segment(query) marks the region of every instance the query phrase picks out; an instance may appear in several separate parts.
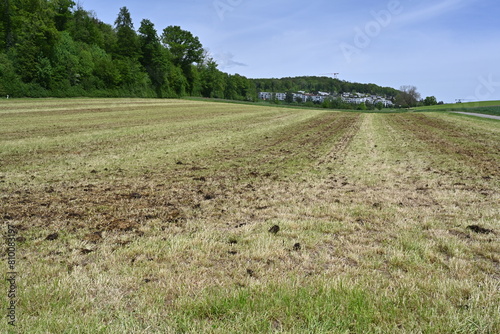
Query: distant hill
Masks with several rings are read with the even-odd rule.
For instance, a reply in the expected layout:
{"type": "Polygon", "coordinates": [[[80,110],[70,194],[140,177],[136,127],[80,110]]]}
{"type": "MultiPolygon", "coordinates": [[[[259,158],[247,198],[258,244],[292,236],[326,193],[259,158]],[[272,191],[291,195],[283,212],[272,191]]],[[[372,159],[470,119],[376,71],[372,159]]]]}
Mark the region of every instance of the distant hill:
{"type": "Polygon", "coordinates": [[[276,78],[266,79],[251,79],[249,80],[255,84],[257,91],[278,92],[296,91],[317,92],[319,91],[333,93],[349,93],[353,92],[391,97],[395,97],[400,91],[390,87],[382,87],[372,83],[369,84],[355,83],[323,76],[322,77],[314,76],[302,76],[300,77],[289,77],[277,79],[276,78]]]}

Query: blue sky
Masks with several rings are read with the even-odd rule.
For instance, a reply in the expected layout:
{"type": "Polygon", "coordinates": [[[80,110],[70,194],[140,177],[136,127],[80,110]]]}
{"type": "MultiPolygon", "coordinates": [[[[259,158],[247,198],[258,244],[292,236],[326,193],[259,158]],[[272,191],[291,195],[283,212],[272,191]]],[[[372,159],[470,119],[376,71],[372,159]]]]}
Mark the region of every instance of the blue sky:
{"type": "Polygon", "coordinates": [[[136,30],[144,18],[151,19],[159,33],[168,25],[178,25],[199,37],[203,45],[217,61],[221,70],[230,73],[237,73],[252,78],[263,78],[340,73],[338,78],[353,82],[371,83],[398,88],[403,85],[415,85],[423,97],[433,95],[446,102],[453,102],[457,99],[482,100],[500,100],[500,3],[496,0],[317,0],[301,1],[279,0],[119,0],[78,0],[85,10],[95,10],[98,18],[113,25],[120,7],[126,6],[130,10],[136,30]]]}

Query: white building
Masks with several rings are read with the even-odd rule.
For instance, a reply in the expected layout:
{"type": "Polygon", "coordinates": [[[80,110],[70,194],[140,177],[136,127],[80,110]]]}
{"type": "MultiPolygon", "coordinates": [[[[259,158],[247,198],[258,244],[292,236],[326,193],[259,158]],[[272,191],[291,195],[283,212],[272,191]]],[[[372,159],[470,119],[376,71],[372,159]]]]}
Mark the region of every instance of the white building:
{"type": "Polygon", "coordinates": [[[369,100],[365,97],[343,97],[342,100],[347,103],[358,104],[365,103],[369,100]]]}
{"type": "Polygon", "coordinates": [[[275,93],[275,96],[277,100],[281,101],[285,101],[286,97],[286,93],[275,93]]]}
{"type": "Polygon", "coordinates": [[[383,97],[375,95],[367,95],[359,93],[351,94],[347,93],[343,93],[342,96],[342,100],[347,103],[359,104],[364,103],[376,104],[376,103],[380,102],[385,106],[383,107],[388,107],[393,106],[393,102],[383,97]]]}
{"type": "MultiPolygon", "coordinates": [[[[381,96],[364,94],[360,93],[342,93],[341,98],[344,102],[348,103],[357,104],[366,103],[375,104],[380,102],[386,107],[390,107],[394,105],[392,101],[381,96]]],[[[324,92],[318,92],[318,95],[306,93],[304,91],[300,91],[297,93],[293,93],[293,101],[301,100],[302,102],[306,102],[310,101],[316,103],[322,103],[326,100],[333,98],[331,94],[324,92]]],[[[275,99],[281,101],[285,101],[287,94],[283,93],[259,92],[259,99],[266,100],[270,100],[275,99]]]]}
{"type": "Polygon", "coordinates": [[[272,93],[268,92],[260,92],[259,95],[259,99],[264,100],[271,100],[272,98],[272,93]]]}
{"type": "Polygon", "coordinates": [[[284,101],[286,97],[286,93],[278,93],[264,92],[260,92],[259,95],[259,99],[264,100],[270,100],[274,99],[282,101],[284,101]]]}

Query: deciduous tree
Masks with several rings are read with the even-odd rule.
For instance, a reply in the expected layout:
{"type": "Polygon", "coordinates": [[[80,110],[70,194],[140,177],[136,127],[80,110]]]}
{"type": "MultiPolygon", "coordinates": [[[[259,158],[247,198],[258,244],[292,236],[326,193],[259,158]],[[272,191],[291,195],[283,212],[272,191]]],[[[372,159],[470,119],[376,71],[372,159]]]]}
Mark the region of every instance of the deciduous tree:
{"type": "Polygon", "coordinates": [[[54,17],[56,27],[58,31],[62,31],[66,29],[67,25],[70,20],[72,16],[71,9],[75,6],[75,2],[71,0],[52,0],[52,4],[54,8],[55,14],[55,19],[54,17]]]}
{"type": "Polygon", "coordinates": [[[427,106],[437,105],[438,104],[437,100],[435,96],[428,96],[430,97],[426,97],[424,101],[424,105],[427,106]]]}
{"type": "Polygon", "coordinates": [[[168,71],[168,67],[171,66],[168,51],[162,47],[154,25],[150,20],[145,19],[141,23],[139,30],[139,41],[141,50],[141,54],[139,59],[141,63],[146,70],[154,87],[158,97],[162,97],[166,94],[168,97],[168,81],[167,77],[168,71]]]}
{"type": "Polygon", "coordinates": [[[202,64],[199,65],[199,69],[201,76],[202,88],[201,92],[202,96],[206,97],[215,98],[224,98],[225,83],[224,80],[224,74],[218,70],[218,66],[216,62],[212,58],[207,56],[202,64]]]}
{"type": "Polygon", "coordinates": [[[204,52],[202,44],[197,37],[193,36],[191,32],[183,30],[178,26],[169,26],[163,30],[161,40],[163,44],[170,52],[172,56],[172,60],[175,65],[185,68],[194,63],[200,63],[203,59],[202,57],[204,52]]]}
{"type": "Polygon", "coordinates": [[[415,107],[420,99],[420,93],[418,93],[417,88],[414,86],[407,85],[409,86],[401,86],[400,90],[397,96],[396,97],[396,105],[399,105],[406,108],[413,107],[415,107]]]}

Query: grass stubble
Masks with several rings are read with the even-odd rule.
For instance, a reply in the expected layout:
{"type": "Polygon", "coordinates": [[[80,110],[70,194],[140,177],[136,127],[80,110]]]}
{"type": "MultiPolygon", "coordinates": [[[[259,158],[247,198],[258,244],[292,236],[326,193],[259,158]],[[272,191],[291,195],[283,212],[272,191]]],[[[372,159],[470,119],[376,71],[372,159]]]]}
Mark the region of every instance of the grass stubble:
{"type": "MultiPolygon", "coordinates": [[[[47,100],[11,100],[0,107],[0,187],[2,199],[0,218],[18,228],[18,331],[33,333],[252,333],[256,332],[323,333],[369,332],[374,333],[495,333],[500,331],[499,256],[499,176],[500,130],[498,122],[438,113],[396,114],[370,114],[283,109],[177,100],[101,99],[47,100]],[[494,232],[480,234],[466,227],[476,224],[494,232]],[[277,233],[268,232],[274,224],[280,227],[277,233]]],[[[2,282],[2,290],[7,291],[7,282],[2,282]]]]}

